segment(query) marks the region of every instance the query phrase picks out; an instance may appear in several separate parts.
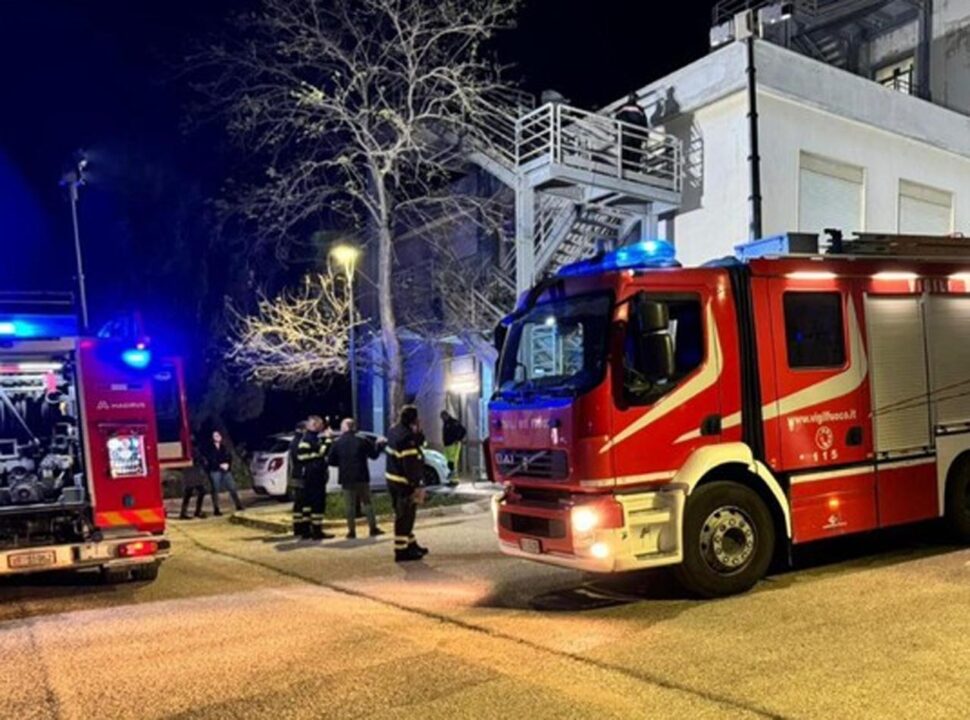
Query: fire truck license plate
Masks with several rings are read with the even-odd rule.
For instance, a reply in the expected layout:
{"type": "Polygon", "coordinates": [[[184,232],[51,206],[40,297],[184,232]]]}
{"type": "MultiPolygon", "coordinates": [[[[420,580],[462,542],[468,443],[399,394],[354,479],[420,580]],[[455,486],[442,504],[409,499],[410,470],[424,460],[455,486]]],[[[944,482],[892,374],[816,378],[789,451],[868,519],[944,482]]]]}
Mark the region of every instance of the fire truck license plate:
{"type": "Polygon", "coordinates": [[[47,551],[37,551],[20,553],[8,556],[8,567],[11,569],[31,569],[52,566],[56,564],[56,552],[52,550],[47,551]]]}
{"type": "Polygon", "coordinates": [[[542,551],[541,543],[539,540],[530,538],[522,538],[520,541],[520,547],[522,551],[532,554],[540,554],[542,551]]]}

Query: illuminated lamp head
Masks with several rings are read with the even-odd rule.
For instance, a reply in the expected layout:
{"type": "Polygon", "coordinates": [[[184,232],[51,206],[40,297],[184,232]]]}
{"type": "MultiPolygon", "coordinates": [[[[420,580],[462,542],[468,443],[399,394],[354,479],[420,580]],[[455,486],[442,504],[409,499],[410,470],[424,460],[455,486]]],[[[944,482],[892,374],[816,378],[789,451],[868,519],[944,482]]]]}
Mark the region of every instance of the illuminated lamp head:
{"type": "Polygon", "coordinates": [[[10,321],[0,321],[0,336],[15,336],[17,333],[17,328],[15,323],[10,321]]]}

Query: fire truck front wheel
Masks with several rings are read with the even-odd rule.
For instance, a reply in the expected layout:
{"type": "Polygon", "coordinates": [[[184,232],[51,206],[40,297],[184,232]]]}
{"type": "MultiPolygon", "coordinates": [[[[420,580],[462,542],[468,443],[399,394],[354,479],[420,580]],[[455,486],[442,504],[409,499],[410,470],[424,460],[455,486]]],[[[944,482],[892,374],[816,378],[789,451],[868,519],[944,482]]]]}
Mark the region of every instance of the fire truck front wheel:
{"type": "Polygon", "coordinates": [[[963,543],[970,543],[970,458],[965,458],[959,464],[955,463],[949,477],[946,490],[945,513],[945,519],[953,539],[963,543]]]}
{"type": "Polygon", "coordinates": [[[676,569],[677,578],[689,592],[704,598],[722,597],[744,592],[756,584],[766,573],[773,555],[775,542],[775,530],[771,513],[757,493],[746,486],[731,482],[717,481],[699,487],[689,496],[685,510],[683,561],[676,569]]]}

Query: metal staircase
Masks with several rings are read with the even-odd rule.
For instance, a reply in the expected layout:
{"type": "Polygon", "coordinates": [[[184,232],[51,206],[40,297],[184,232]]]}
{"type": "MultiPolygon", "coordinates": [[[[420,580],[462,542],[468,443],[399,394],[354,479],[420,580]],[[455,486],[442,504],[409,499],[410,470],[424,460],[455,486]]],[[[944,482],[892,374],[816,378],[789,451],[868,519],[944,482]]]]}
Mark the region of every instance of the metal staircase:
{"type": "Polygon", "coordinates": [[[676,208],[680,202],[683,160],[680,141],[659,131],[625,123],[611,117],[552,102],[533,109],[528,97],[514,92],[492,95],[479,101],[467,142],[469,159],[513,189],[516,195],[516,226],[513,252],[500,253],[500,268],[511,274],[514,270],[516,290],[522,292],[542,276],[555,272],[560,266],[595,253],[605,244],[615,244],[636,227],[651,228],[650,218],[676,208]]]}

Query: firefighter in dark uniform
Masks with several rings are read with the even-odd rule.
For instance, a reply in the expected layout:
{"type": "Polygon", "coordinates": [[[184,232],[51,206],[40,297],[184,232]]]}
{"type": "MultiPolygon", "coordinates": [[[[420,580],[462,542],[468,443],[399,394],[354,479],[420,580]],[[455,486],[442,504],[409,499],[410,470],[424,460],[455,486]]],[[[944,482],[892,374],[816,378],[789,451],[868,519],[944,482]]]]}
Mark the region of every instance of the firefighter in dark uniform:
{"type": "Polygon", "coordinates": [[[306,420],[299,422],[289,446],[289,463],[290,471],[288,479],[288,488],[293,499],[293,510],[292,517],[293,533],[295,537],[307,539],[310,537],[310,509],[304,500],[304,471],[303,464],[297,459],[298,451],[298,446],[306,429],[306,420]]]}
{"type": "Polygon", "coordinates": [[[400,411],[399,422],[388,433],[386,468],[387,487],[393,502],[395,517],[395,531],[394,546],[396,563],[421,559],[429,551],[417,544],[413,531],[416,515],[415,493],[422,482],[424,465],[422,449],[424,437],[420,431],[417,409],[413,406],[406,406],[400,411]]]}
{"type": "MultiPolygon", "coordinates": [[[[622,145],[620,149],[622,156],[622,165],[623,171],[644,172],[647,158],[644,153],[644,135],[636,135],[628,131],[622,134],[622,145]]],[[[645,130],[648,128],[648,120],[643,109],[639,104],[636,93],[629,95],[623,105],[618,108],[615,114],[616,119],[645,130]]]]}
{"type": "Polygon", "coordinates": [[[300,505],[294,504],[294,534],[317,540],[328,539],[335,536],[323,532],[323,526],[326,507],[326,486],[329,475],[327,455],[332,439],[329,430],[325,430],[323,420],[318,416],[311,416],[306,423],[306,428],[295,437],[295,473],[302,477],[303,485],[302,497],[297,499],[300,505]]]}

